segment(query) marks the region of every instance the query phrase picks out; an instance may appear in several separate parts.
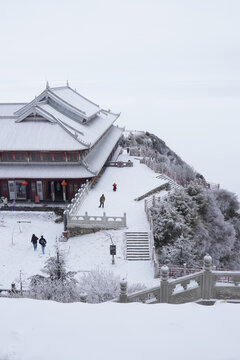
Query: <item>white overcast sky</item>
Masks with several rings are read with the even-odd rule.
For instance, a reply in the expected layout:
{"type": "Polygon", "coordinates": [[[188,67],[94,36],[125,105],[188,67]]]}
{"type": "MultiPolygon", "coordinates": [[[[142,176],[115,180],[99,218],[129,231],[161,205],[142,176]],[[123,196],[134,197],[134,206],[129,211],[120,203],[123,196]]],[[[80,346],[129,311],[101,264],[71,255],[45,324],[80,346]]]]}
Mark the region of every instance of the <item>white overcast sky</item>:
{"type": "Polygon", "coordinates": [[[223,187],[240,195],[239,141],[240,87],[240,0],[234,0],[101,0],[76,0],[6,1],[0,0],[0,102],[29,101],[45,87],[46,80],[53,86],[65,84],[67,79],[72,87],[102,106],[122,113],[118,123],[129,129],[137,129],[153,132],[161,138],[188,163],[212,182],[219,183],[223,187]]]}

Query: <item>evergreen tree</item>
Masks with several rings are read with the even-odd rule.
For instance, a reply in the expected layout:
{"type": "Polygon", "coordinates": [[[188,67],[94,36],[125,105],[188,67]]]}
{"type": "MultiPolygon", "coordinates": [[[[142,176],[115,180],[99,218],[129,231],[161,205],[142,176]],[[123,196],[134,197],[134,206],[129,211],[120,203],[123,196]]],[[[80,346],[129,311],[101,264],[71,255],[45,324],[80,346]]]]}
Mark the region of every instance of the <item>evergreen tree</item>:
{"type": "Polygon", "coordinates": [[[68,302],[79,301],[80,293],[77,282],[74,278],[75,272],[66,272],[66,266],[64,256],[60,250],[57,243],[56,248],[54,256],[49,258],[46,263],[42,271],[48,275],[45,277],[40,275],[36,275],[31,277],[30,288],[30,292],[33,297],[40,299],[44,299],[53,300],[61,302],[68,302]]]}

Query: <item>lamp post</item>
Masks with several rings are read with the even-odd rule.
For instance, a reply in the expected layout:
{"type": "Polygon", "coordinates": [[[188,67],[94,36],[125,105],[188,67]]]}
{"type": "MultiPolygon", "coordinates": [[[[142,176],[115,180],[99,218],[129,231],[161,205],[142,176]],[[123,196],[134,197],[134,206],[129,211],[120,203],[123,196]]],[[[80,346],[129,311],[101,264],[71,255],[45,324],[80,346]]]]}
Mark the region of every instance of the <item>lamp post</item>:
{"type": "Polygon", "coordinates": [[[23,187],[24,185],[25,191],[25,197],[27,200],[27,187],[28,183],[25,179],[22,183],[23,187]]]}
{"type": "Polygon", "coordinates": [[[61,185],[63,188],[63,199],[65,203],[66,201],[66,189],[67,183],[64,179],[61,184],[61,185]]]}

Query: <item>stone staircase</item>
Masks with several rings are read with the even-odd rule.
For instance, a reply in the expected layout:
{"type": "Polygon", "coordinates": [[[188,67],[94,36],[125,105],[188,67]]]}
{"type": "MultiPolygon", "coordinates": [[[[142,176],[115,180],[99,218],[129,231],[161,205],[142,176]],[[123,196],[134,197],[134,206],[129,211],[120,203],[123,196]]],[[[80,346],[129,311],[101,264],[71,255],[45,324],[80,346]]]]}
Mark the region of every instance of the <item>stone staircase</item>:
{"type": "Polygon", "coordinates": [[[141,260],[147,261],[145,260],[150,260],[149,243],[149,241],[148,232],[144,232],[138,231],[140,232],[125,232],[126,241],[127,253],[127,260],[132,261],[137,261],[141,260]]]}

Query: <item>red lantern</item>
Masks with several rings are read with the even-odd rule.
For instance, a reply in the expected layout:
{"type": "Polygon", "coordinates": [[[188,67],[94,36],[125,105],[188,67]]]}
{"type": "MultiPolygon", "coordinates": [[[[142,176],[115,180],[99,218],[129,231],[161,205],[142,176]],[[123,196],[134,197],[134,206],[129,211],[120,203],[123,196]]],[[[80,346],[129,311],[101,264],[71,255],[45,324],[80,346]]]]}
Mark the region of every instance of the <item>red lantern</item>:
{"type": "Polygon", "coordinates": [[[23,186],[27,186],[28,184],[28,182],[27,181],[23,181],[22,184],[23,186]]]}
{"type": "Polygon", "coordinates": [[[67,182],[65,180],[60,184],[64,187],[68,186],[67,185],[67,182]]]}

